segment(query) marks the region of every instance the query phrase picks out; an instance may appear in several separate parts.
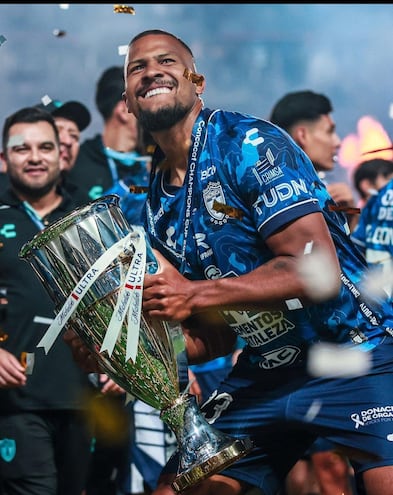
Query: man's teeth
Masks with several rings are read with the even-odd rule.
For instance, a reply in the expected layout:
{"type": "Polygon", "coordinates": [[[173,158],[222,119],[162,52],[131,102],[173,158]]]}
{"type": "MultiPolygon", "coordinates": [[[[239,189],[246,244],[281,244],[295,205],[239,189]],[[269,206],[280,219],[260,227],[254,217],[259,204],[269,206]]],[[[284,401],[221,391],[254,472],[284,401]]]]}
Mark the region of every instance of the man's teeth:
{"type": "Polygon", "coordinates": [[[158,94],[170,93],[171,90],[170,89],[165,87],[160,87],[162,88],[156,88],[147,92],[145,96],[145,100],[146,99],[158,94]]]}

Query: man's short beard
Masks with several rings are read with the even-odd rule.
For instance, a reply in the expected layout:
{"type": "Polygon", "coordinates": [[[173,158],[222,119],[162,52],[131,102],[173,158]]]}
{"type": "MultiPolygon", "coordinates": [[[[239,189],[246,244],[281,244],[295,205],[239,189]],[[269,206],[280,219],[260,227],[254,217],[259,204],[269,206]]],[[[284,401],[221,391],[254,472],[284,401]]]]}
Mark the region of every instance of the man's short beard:
{"type": "Polygon", "coordinates": [[[35,188],[25,184],[17,179],[15,179],[11,176],[9,176],[9,181],[12,187],[16,192],[21,194],[32,199],[38,199],[44,196],[51,191],[53,187],[59,180],[59,178],[55,178],[49,182],[44,185],[40,187],[35,188]]]}
{"type": "Polygon", "coordinates": [[[139,122],[144,129],[150,132],[165,130],[169,129],[183,119],[189,110],[189,109],[185,107],[180,105],[176,105],[175,107],[166,107],[161,109],[156,112],[153,112],[145,110],[140,110],[138,117],[139,122]]]}

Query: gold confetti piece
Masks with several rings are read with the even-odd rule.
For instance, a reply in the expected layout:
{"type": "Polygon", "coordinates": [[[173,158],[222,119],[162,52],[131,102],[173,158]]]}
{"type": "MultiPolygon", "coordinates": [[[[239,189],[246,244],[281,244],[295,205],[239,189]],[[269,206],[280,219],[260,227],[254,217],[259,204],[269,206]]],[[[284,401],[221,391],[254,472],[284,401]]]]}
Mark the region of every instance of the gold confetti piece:
{"type": "Polygon", "coordinates": [[[4,35],[0,35],[0,46],[7,41],[7,40],[4,35]]]}
{"type": "Polygon", "coordinates": [[[213,209],[218,212],[223,213],[229,216],[229,217],[236,218],[240,220],[243,218],[243,213],[240,209],[224,204],[221,203],[216,200],[214,200],[213,205],[213,209]]]}
{"type": "Polygon", "coordinates": [[[122,5],[116,4],[118,5],[114,5],[113,9],[114,13],[124,13],[128,14],[135,15],[135,10],[133,7],[126,5],[122,5]]]}
{"type": "Polygon", "coordinates": [[[156,148],[156,145],[154,144],[149,144],[146,148],[146,153],[149,155],[153,155],[156,148]]]}
{"type": "Polygon", "coordinates": [[[58,37],[62,37],[66,35],[66,31],[59,29],[54,29],[52,32],[54,36],[58,37]]]}
{"type": "Polygon", "coordinates": [[[5,342],[8,338],[8,334],[7,334],[2,330],[0,328],[0,343],[3,342],[5,342]]]}
{"type": "Polygon", "coordinates": [[[360,208],[343,206],[335,205],[331,205],[331,203],[328,207],[329,210],[332,211],[338,211],[343,212],[349,214],[360,214],[361,210],[360,208]]]}
{"type": "Polygon", "coordinates": [[[27,364],[27,352],[22,352],[21,354],[20,361],[23,367],[26,368],[27,364]]]}
{"type": "Polygon", "coordinates": [[[129,191],[132,193],[147,193],[149,189],[147,186],[142,186],[133,185],[129,186],[129,191]]]}
{"type": "Polygon", "coordinates": [[[198,86],[202,85],[202,84],[204,80],[204,76],[200,74],[195,73],[186,68],[184,71],[183,75],[185,78],[198,86]]]}
{"type": "Polygon", "coordinates": [[[123,444],[126,438],[129,426],[128,424],[129,418],[129,414],[122,404],[116,400],[110,395],[102,395],[101,392],[98,396],[92,395],[87,395],[85,401],[85,406],[84,411],[88,421],[94,428],[96,438],[104,444],[109,445],[123,444]]]}

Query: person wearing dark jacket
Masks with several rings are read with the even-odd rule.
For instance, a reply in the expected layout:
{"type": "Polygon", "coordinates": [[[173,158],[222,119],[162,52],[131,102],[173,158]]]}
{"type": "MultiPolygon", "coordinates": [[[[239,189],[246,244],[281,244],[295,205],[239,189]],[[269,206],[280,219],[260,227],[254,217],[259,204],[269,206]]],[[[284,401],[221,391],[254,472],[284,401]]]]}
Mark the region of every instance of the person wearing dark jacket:
{"type": "Polygon", "coordinates": [[[86,394],[91,388],[87,376],[75,363],[68,347],[59,339],[47,355],[38,344],[55,315],[53,302],[29,265],[18,257],[20,250],[37,232],[67,214],[76,207],[74,200],[59,186],[60,168],[59,134],[53,118],[47,111],[34,107],[28,107],[15,112],[4,121],[1,160],[6,163],[9,185],[8,189],[0,192],[0,284],[3,300],[1,318],[0,367],[0,491],[2,495],[18,494],[35,495],[80,495],[85,486],[87,468],[90,456],[90,436],[85,408],[86,394]]]}
{"type": "Polygon", "coordinates": [[[113,193],[120,195],[120,205],[129,223],[139,223],[140,214],[146,199],[146,192],[137,192],[130,193],[129,186],[138,186],[147,187],[149,178],[150,156],[143,154],[145,147],[142,140],[142,133],[135,117],[128,112],[122,97],[124,86],[123,68],[119,66],[113,66],[104,71],[97,82],[95,98],[97,108],[103,119],[104,123],[102,133],[85,140],[81,145],[75,165],[70,171],[69,176],[70,181],[74,183],[93,200],[106,194],[113,193]]]}

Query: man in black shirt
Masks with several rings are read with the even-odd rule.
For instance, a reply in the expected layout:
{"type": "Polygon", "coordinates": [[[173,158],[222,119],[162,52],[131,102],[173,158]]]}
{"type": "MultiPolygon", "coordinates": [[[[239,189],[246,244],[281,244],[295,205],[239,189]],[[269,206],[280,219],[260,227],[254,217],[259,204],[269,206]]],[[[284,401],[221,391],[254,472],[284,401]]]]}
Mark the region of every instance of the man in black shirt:
{"type": "Polygon", "coordinates": [[[76,205],[69,195],[58,186],[60,174],[60,151],[58,130],[50,113],[34,106],[17,111],[4,121],[1,159],[6,165],[10,188],[0,193],[0,287],[7,301],[0,325],[3,333],[0,345],[0,494],[51,495],[80,495],[85,485],[86,471],[90,453],[90,440],[84,407],[89,384],[87,376],[74,362],[69,348],[60,338],[46,356],[43,348],[36,347],[54,316],[54,304],[30,266],[18,257],[19,249],[40,230],[74,209],[76,205]]]}

